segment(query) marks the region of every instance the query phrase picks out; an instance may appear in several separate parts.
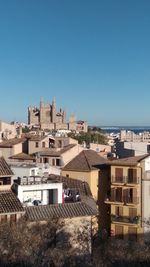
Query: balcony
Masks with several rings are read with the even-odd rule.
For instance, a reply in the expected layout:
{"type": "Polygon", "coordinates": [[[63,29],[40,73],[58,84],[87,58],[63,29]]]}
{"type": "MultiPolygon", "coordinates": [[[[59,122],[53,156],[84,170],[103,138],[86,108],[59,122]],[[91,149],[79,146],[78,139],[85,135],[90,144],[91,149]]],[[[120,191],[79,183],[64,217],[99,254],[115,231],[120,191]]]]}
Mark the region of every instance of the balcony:
{"type": "Polygon", "coordinates": [[[123,195],[123,192],[122,192],[119,194],[114,194],[114,192],[110,192],[112,193],[111,196],[107,196],[105,200],[105,203],[108,204],[120,204],[132,206],[140,204],[139,203],[139,199],[140,201],[139,197],[128,196],[123,195]]]}
{"type": "Polygon", "coordinates": [[[118,204],[123,204],[123,200],[122,196],[108,196],[107,198],[106,196],[105,203],[110,204],[115,204],[113,203],[118,204]]]}
{"type": "Polygon", "coordinates": [[[125,176],[119,177],[113,176],[112,174],[111,179],[111,183],[114,184],[125,184],[126,178],[125,176]]]}
{"type": "Polygon", "coordinates": [[[126,176],[118,177],[112,175],[111,178],[111,182],[112,184],[127,185],[127,184],[130,185],[134,185],[139,184],[139,180],[140,181],[139,177],[130,177],[126,176]]]}
{"type": "Polygon", "coordinates": [[[136,225],[140,223],[140,218],[139,216],[131,217],[123,216],[119,216],[112,214],[111,217],[111,222],[114,223],[129,224],[136,224],[136,225]]]}
{"type": "Polygon", "coordinates": [[[139,184],[140,179],[138,178],[140,177],[127,177],[126,184],[139,184]]]}
{"type": "Polygon", "coordinates": [[[128,197],[124,196],[123,198],[123,202],[127,205],[138,205],[139,203],[139,197],[128,197]]]}

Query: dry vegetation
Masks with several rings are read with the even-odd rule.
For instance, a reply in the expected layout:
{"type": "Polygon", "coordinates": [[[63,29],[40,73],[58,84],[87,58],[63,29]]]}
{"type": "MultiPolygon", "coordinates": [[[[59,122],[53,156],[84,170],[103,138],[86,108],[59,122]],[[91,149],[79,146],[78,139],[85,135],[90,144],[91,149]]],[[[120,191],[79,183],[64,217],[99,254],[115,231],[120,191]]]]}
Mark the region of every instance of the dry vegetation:
{"type": "MultiPolygon", "coordinates": [[[[64,221],[56,221],[49,222],[45,224],[41,224],[37,223],[29,226],[24,220],[17,225],[10,226],[6,224],[0,227],[0,267],[33,267],[57,267],[80,266],[85,266],[85,259],[82,257],[80,257],[80,254],[75,252],[70,246],[66,250],[66,246],[62,247],[55,245],[58,243],[56,242],[57,236],[56,232],[59,228],[59,232],[63,232],[64,221]]],[[[65,239],[69,239],[70,238],[68,234],[64,233],[65,239]]],[[[88,261],[86,266],[89,266],[88,261]]]]}
{"type": "Polygon", "coordinates": [[[150,245],[142,244],[135,242],[111,239],[109,239],[104,241],[96,240],[94,245],[93,252],[93,259],[94,263],[93,266],[100,267],[149,267],[150,265],[150,245]]]}
{"type": "Polygon", "coordinates": [[[127,242],[120,240],[111,240],[113,239],[104,240],[96,239],[93,244],[93,259],[81,257],[74,252],[74,250],[67,249],[56,245],[56,230],[59,229],[63,230],[64,222],[53,221],[46,224],[39,224],[37,223],[31,227],[25,222],[20,223],[16,226],[4,225],[0,227],[0,267],[34,267],[32,266],[41,267],[67,267],[71,266],[78,267],[82,266],[87,267],[126,267],[130,266],[135,267],[139,267],[150,266],[150,246],[133,242],[127,242]]]}

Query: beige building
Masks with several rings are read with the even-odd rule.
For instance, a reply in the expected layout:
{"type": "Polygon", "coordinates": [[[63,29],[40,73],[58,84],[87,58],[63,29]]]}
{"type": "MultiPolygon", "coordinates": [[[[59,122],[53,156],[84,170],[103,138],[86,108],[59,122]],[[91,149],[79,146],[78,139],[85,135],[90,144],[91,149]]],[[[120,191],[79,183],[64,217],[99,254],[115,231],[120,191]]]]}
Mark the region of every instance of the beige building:
{"type": "Polygon", "coordinates": [[[77,155],[84,149],[79,145],[77,144],[70,144],[61,149],[50,148],[48,149],[42,150],[37,153],[35,153],[37,161],[37,163],[42,163],[47,164],[51,166],[61,168],[63,167],[77,155]]]}
{"type": "Polygon", "coordinates": [[[149,154],[145,155],[116,160],[110,161],[110,174],[111,178],[110,183],[110,190],[108,190],[106,198],[105,203],[109,205],[108,208],[110,207],[110,216],[111,224],[110,228],[112,236],[121,238],[127,240],[141,240],[150,241],[149,235],[150,233],[149,227],[150,209],[148,204],[150,200],[149,193],[150,183],[149,185],[150,159],[149,154]]]}
{"type": "Polygon", "coordinates": [[[90,143],[89,145],[91,150],[93,150],[99,154],[101,156],[107,158],[107,156],[110,152],[111,154],[111,146],[109,145],[98,144],[94,143],[90,143]]]}
{"type": "Polygon", "coordinates": [[[12,139],[11,139],[4,141],[0,143],[0,149],[1,157],[2,155],[5,159],[6,160],[10,159],[8,158],[10,157],[17,154],[22,153],[22,152],[27,150],[27,146],[26,139],[22,138],[14,138],[12,139]]]}
{"type": "Polygon", "coordinates": [[[16,137],[20,137],[22,132],[22,128],[21,127],[17,127],[15,124],[11,124],[1,121],[0,122],[0,142],[4,140],[6,140],[11,139],[16,137]]]}
{"type": "Polygon", "coordinates": [[[98,185],[99,173],[99,169],[95,167],[94,166],[94,165],[104,163],[106,163],[106,160],[97,154],[98,153],[92,150],[83,150],[82,152],[73,159],[62,169],[61,174],[64,176],[81,180],[81,181],[86,182],[89,184],[93,196],[97,201],[98,193],[98,185]]]}

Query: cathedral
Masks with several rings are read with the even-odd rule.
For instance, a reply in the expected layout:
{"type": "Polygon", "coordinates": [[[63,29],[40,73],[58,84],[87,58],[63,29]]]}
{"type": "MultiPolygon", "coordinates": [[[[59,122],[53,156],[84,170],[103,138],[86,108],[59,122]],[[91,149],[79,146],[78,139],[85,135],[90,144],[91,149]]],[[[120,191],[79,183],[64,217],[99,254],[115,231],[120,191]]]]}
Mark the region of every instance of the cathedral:
{"type": "Polygon", "coordinates": [[[28,124],[35,126],[37,126],[41,129],[56,130],[64,129],[62,130],[69,130],[78,131],[80,127],[80,131],[87,131],[87,122],[83,121],[76,122],[76,116],[74,115],[71,116],[69,120],[69,123],[66,122],[66,114],[65,110],[60,109],[58,112],[56,109],[56,102],[54,98],[51,104],[48,104],[44,103],[43,99],[41,99],[39,109],[38,107],[34,107],[32,106],[28,107],[28,124]]]}
{"type": "Polygon", "coordinates": [[[51,130],[56,129],[54,130],[61,129],[68,129],[68,125],[66,122],[66,115],[65,111],[60,108],[59,112],[57,112],[56,108],[56,104],[55,99],[53,99],[52,104],[48,104],[44,103],[43,99],[41,99],[39,108],[37,107],[28,107],[28,124],[33,125],[39,126],[42,129],[47,129],[51,130]]]}

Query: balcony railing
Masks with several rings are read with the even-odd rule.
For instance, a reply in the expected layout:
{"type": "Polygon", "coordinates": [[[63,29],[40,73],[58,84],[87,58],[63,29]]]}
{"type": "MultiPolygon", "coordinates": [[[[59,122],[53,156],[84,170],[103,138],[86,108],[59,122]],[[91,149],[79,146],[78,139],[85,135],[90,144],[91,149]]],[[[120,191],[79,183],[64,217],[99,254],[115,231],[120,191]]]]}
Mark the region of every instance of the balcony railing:
{"type": "Polygon", "coordinates": [[[126,204],[132,204],[136,205],[139,204],[139,197],[128,197],[124,196],[123,198],[123,202],[126,204]]]}
{"type": "Polygon", "coordinates": [[[130,177],[126,176],[118,177],[112,175],[111,178],[111,182],[117,184],[139,184],[139,177],[130,177]]]}
{"type": "Polygon", "coordinates": [[[123,201],[123,200],[122,196],[109,196],[107,197],[106,197],[105,201],[108,202],[117,202],[122,203],[123,201]]]}
{"type": "Polygon", "coordinates": [[[119,216],[112,214],[111,217],[111,221],[114,222],[122,223],[133,224],[139,224],[140,221],[140,217],[139,216],[131,217],[123,216],[119,216]]]}
{"type": "Polygon", "coordinates": [[[127,177],[126,183],[129,184],[139,184],[139,179],[140,181],[139,177],[127,177]]]}
{"type": "Polygon", "coordinates": [[[117,195],[119,196],[115,195],[117,196],[108,196],[106,197],[105,202],[110,202],[117,203],[115,202],[119,203],[123,203],[127,205],[138,205],[139,203],[139,197],[128,197],[120,195],[121,196],[117,195]]]}
{"type": "Polygon", "coordinates": [[[125,176],[119,177],[113,176],[112,174],[111,178],[111,182],[114,183],[120,183],[124,184],[125,183],[125,179],[126,177],[125,176]]]}

